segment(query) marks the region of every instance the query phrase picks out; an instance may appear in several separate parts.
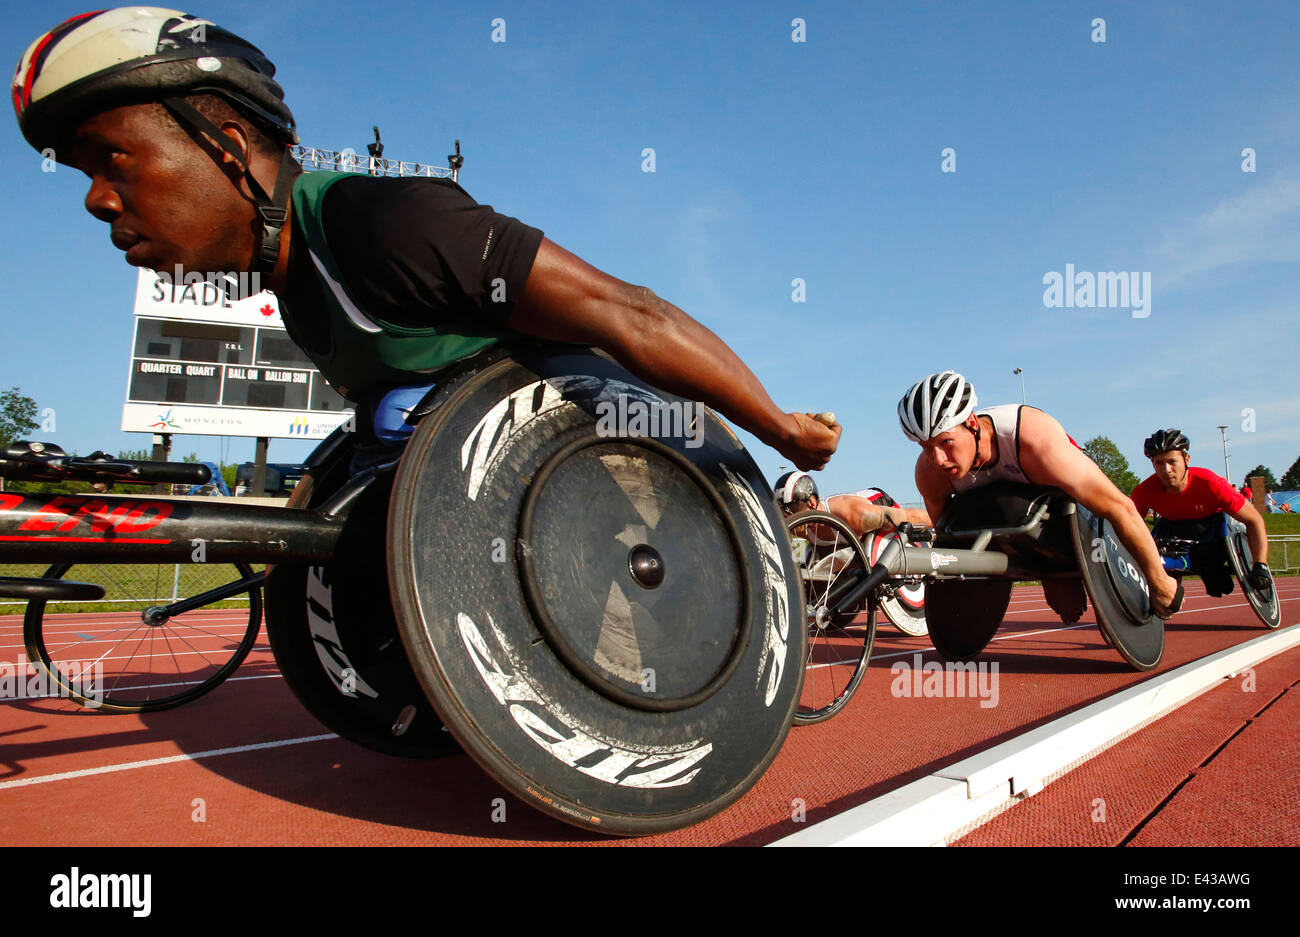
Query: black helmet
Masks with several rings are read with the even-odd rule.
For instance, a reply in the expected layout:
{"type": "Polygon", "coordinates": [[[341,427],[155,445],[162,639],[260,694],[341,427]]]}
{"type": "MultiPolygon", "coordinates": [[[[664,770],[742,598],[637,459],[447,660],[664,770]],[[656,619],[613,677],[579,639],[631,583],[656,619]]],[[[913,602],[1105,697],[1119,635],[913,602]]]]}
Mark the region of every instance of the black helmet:
{"type": "Polygon", "coordinates": [[[818,496],[818,490],[815,482],[807,472],[799,471],[792,471],[781,476],[774,485],[774,493],[776,501],[783,509],[818,496]]]}
{"type": "Polygon", "coordinates": [[[1146,439],[1144,443],[1144,455],[1148,458],[1153,458],[1158,454],[1171,451],[1182,451],[1188,454],[1190,446],[1188,438],[1179,429],[1169,428],[1170,429],[1159,430],[1146,439]]]}

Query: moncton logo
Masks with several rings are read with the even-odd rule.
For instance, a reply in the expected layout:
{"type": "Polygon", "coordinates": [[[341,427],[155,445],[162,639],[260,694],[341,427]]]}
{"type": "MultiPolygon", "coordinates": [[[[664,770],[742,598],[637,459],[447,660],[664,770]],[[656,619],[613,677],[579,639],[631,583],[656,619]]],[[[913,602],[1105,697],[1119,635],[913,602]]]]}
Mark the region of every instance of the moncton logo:
{"type": "Polygon", "coordinates": [[[82,873],[74,865],[68,874],[56,874],[49,880],[52,887],[49,900],[51,907],[60,909],[93,908],[130,908],[134,917],[148,917],[151,912],[151,874],[102,874],[82,873]]]}
{"type": "Polygon", "coordinates": [[[292,420],[289,427],[289,435],[304,435],[308,433],[308,419],[299,417],[292,420]]]}
{"type": "Polygon", "coordinates": [[[1064,275],[1053,270],[1043,276],[1042,283],[1048,287],[1043,294],[1043,305],[1048,308],[1132,308],[1132,318],[1145,318],[1149,316],[1152,294],[1150,272],[1075,272],[1074,264],[1067,264],[1064,275]]]}
{"type": "Polygon", "coordinates": [[[174,428],[177,429],[182,428],[181,424],[177,423],[172,420],[172,411],[170,408],[166,413],[160,416],[158,420],[148,426],[151,428],[162,429],[174,428]]]}

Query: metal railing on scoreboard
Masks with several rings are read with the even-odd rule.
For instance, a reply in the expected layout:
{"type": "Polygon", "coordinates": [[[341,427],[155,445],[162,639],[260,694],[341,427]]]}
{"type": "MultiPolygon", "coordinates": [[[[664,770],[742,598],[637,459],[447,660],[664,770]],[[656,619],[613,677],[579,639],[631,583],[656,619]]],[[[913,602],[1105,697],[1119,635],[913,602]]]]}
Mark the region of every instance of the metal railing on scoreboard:
{"type": "Polygon", "coordinates": [[[456,179],[456,172],[451,168],[420,163],[359,154],[349,149],[337,151],[297,145],[291,148],[292,155],[301,164],[304,171],[330,171],[364,173],[377,176],[398,177],[418,176],[456,179]]]}

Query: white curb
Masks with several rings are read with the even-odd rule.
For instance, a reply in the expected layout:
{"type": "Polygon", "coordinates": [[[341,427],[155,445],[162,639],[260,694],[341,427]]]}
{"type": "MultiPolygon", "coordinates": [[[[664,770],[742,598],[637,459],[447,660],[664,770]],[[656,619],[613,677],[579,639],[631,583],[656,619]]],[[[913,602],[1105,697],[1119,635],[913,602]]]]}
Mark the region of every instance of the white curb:
{"type": "Polygon", "coordinates": [[[774,846],[942,846],[952,834],[1023,798],[1038,792],[1048,780],[1102,751],[1140,727],[1270,657],[1300,645],[1300,625],[1293,625],[1202,658],[1150,679],[987,750],[940,769],[928,776],[767,845],[774,846]]]}

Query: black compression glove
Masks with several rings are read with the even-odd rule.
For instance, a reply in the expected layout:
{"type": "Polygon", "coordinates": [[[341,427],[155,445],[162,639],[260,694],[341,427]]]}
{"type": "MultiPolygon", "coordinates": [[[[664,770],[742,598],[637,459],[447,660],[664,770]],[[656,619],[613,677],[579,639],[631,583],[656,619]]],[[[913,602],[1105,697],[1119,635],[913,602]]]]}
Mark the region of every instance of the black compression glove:
{"type": "Polygon", "coordinates": [[[1268,566],[1262,562],[1256,562],[1253,566],[1247,577],[1249,584],[1256,589],[1262,590],[1269,587],[1271,582],[1268,566]]]}

